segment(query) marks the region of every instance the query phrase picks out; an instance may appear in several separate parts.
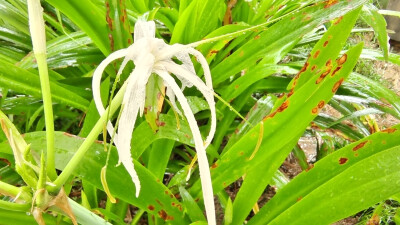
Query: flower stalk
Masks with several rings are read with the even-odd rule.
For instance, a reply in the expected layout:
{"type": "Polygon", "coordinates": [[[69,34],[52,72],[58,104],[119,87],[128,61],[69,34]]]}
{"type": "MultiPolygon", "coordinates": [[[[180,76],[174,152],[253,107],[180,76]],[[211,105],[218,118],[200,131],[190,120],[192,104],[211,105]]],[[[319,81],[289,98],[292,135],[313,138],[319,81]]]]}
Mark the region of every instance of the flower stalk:
{"type": "Polygon", "coordinates": [[[27,0],[28,5],[29,25],[32,40],[33,50],[36,60],[38,67],[40,79],[43,100],[45,120],[47,149],[45,153],[46,155],[46,167],[47,173],[51,179],[55,179],[57,176],[55,169],[55,162],[54,139],[54,124],[52,103],[50,86],[47,63],[46,58],[46,47],[45,26],[43,18],[43,8],[41,7],[40,0],[27,0]]]}
{"type": "MultiPolygon", "coordinates": [[[[104,113],[100,118],[90,132],[82,144],[72,158],[68,163],[62,172],[53,183],[54,183],[54,186],[46,186],[48,191],[56,194],[67,181],[81,161],[87,151],[93,143],[97,140],[98,136],[103,130],[104,124],[106,124],[108,120],[108,113],[104,113]]],[[[123,85],[112,101],[110,105],[110,116],[112,116],[116,111],[121,104],[123,97],[123,95],[126,89],[126,85],[123,85]]]]}

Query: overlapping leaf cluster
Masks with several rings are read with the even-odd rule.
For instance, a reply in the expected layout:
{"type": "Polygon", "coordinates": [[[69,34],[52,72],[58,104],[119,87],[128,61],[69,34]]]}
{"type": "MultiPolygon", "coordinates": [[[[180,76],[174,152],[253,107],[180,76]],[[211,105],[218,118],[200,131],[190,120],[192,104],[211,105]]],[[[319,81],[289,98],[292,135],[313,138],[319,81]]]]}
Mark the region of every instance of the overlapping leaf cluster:
{"type": "MultiPolygon", "coordinates": [[[[388,114],[400,120],[400,97],[383,85],[362,75],[351,72],[361,58],[385,60],[400,65],[399,56],[389,52],[385,20],[368,0],[228,0],[176,0],[172,1],[116,0],[65,1],[49,0],[42,2],[46,24],[47,58],[55,118],[56,168],[62,172],[88,136],[94,130],[101,127],[98,113],[91,94],[91,77],[98,64],[111,53],[131,45],[134,24],[140,18],[156,21],[156,36],[171,44],[178,43],[192,45],[205,56],[210,67],[216,99],[218,123],[215,137],[207,149],[214,191],[223,210],[216,213],[228,224],[309,224],[329,224],[354,214],[389,198],[400,192],[399,174],[400,126],[384,127],[375,121],[375,114],[388,114]],[[350,45],[348,41],[358,21],[363,21],[374,29],[380,47],[379,51],[368,49],[361,44],[350,45]],[[289,182],[278,169],[292,150],[303,165],[304,172],[289,182]],[[300,136],[318,136],[317,161],[309,164],[305,161],[305,155],[297,146],[300,136]],[[261,208],[257,203],[267,187],[274,185],[279,192],[261,208]],[[324,112],[327,106],[343,115],[338,118],[324,112]],[[234,199],[228,191],[237,184],[234,199]]],[[[165,98],[165,87],[161,79],[153,76],[146,87],[145,118],[137,120],[131,143],[133,162],[140,179],[142,187],[139,198],[135,198],[135,188],[124,167],[113,167],[119,159],[114,147],[107,153],[102,143],[93,143],[74,170],[75,182],[73,190],[69,181],[63,185],[67,193],[76,193],[76,188],[80,187],[79,204],[69,201],[79,223],[83,224],[93,222],[77,209],[82,206],[103,215],[104,219],[92,215],[98,221],[122,224],[131,205],[138,208],[132,216],[133,224],[143,218],[150,224],[200,224],[205,221],[199,174],[193,172],[191,180],[185,181],[195,154],[193,136],[186,120],[182,118],[165,98]],[[98,204],[106,198],[100,172],[107,162],[109,166],[107,170],[107,192],[119,200],[115,205],[108,200],[104,210],[98,204]]],[[[17,130],[24,134],[23,138],[29,145],[29,163],[40,165],[40,154],[45,147],[44,119],[40,83],[29,32],[27,6],[25,0],[0,0],[0,86],[2,97],[0,101],[2,126],[7,136],[16,135],[16,140],[22,139],[17,130]]],[[[31,209],[24,203],[29,202],[29,194],[16,200],[12,193],[4,193],[0,203],[0,223],[6,223],[12,219],[17,224],[35,224],[34,218],[24,213],[31,209]]],[[[1,176],[0,191],[8,184],[16,186],[26,185],[16,171],[16,159],[4,133],[0,135],[1,176]]],[[[184,91],[204,138],[212,125],[208,105],[194,87],[184,91]]],[[[115,85],[119,89],[130,73],[123,71],[120,84],[115,81],[120,62],[116,61],[105,69],[101,90],[103,105],[108,105],[111,87],[115,85]]],[[[67,219],[44,215],[45,224],[71,224],[67,219]]],[[[111,109],[109,119],[118,120],[117,106],[111,109]]],[[[197,74],[203,74],[201,66],[193,59],[197,74]]],[[[127,64],[127,69],[133,69],[135,65],[127,64]]],[[[99,136],[107,142],[111,138],[99,136]]]]}

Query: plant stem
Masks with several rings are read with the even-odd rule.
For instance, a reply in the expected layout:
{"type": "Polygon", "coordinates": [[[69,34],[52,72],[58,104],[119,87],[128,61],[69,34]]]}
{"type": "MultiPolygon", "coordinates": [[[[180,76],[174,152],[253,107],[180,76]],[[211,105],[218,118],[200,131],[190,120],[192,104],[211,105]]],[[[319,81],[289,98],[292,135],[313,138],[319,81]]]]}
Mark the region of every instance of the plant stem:
{"type": "MultiPolygon", "coordinates": [[[[108,107],[103,114],[97,122],[85,140],[71,159],[66,166],[63,171],[59,176],[54,182],[55,186],[49,186],[47,187],[50,192],[56,193],[72,174],[76,167],[77,167],[87,151],[97,138],[99,134],[103,131],[103,127],[104,127],[108,120],[108,107]]],[[[112,116],[121,104],[126,88],[126,82],[121,88],[112,101],[110,106],[110,116],[112,116]]]]}
{"type": "Polygon", "coordinates": [[[1,181],[0,182],[0,193],[4,195],[10,196],[14,198],[15,198],[18,196],[23,200],[30,202],[32,197],[27,193],[20,188],[1,181]]]}
{"type": "Polygon", "coordinates": [[[26,203],[23,204],[10,202],[2,200],[0,200],[0,208],[8,210],[17,211],[25,211],[25,212],[29,210],[31,206],[30,204],[26,203]]]}
{"type": "Polygon", "coordinates": [[[32,40],[33,49],[36,60],[38,67],[40,79],[43,100],[45,117],[47,150],[46,149],[47,173],[51,179],[55,179],[57,176],[55,169],[54,137],[54,129],[53,112],[49,78],[46,57],[46,46],[45,27],[43,17],[43,9],[40,4],[40,0],[28,0],[29,23],[32,40]]]}

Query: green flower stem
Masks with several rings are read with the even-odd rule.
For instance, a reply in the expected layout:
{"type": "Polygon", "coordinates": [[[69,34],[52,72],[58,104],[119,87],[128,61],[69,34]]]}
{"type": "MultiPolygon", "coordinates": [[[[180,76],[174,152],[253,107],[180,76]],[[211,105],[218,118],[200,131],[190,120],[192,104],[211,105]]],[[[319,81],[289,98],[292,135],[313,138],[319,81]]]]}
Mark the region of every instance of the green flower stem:
{"type": "Polygon", "coordinates": [[[10,197],[16,198],[18,195],[18,198],[23,200],[27,202],[30,202],[32,197],[31,195],[24,191],[20,188],[9,184],[2,181],[0,181],[0,193],[7,196],[12,196],[10,197]]]}
{"type": "Polygon", "coordinates": [[[54,136],[54,125],[52,103],[50,87],[46,57],[46,46],[45,27],[43,17],[43,9],[40,4],[40,0],[28,0],[28,5],[29,23],[32,40],[33,49],[36,60],[38,67],[40,79],[43,101],[44,107],[45,121],[46,131],[47,151],[46,149],[47,172],[49,176],[52,180],[56,179],[57,175],[55,169],[54,136]]]}
{"type": "Polygon", "coordinates": [[[108,121],[109,116],[112,116],[116,111],[120,105],[121,105],[126,88],[126,82],[121,88],[114,98],[111,103],[109,115],[107,114],[108,108],[107,108],[105,113],[102,115],[84,141],[72,158],[66,166],[63,171],[59,176],[54,182],[55,186],[47,186],[48,190],[53,193],[57,193],[62,186],[72,174],[74,170],[79,164],[87,151],[97,138],[100,133],[102,132],[104,127],[108,121]]]}
{"type": "Polygon", "coordinates": [[[51,95],[50,86],[47,67],[46,55],[42,53],[40,54],[35,54],[38,65],[42,92],[44,108],[45,119],[46,127],[46,136],[47,146],[46,155],[47,173],[49,177],[53,180],[57,177],[55,167],[55,162],[54,139],[54,125],[53,112],[51,95]]]}

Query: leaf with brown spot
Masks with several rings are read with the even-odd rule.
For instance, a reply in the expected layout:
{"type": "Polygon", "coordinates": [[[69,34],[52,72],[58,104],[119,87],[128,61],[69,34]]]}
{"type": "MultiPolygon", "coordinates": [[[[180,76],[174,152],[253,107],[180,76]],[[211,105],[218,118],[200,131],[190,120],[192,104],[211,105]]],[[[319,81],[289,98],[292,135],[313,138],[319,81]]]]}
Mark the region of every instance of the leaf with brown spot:
{"type": "Polygon", "coordinates": [[[344,64],[347,60],[347,54],[343,54],[337,61],[337,64],[340,66],[344,64]]]}
{"type": "Polygon", "coordinates": [[[344,164],[348,161],[348,158],[343,158],[343,157],[339,159],[339,164],[343,165],[344,164]]]}
{"type": "Polygon", "coordinates": [[[362,142],[355,146],[355,147],[351,150],[356,151],[364,147],[368,142],[369,141],[365,141],[363,142],[362,142]]]}
{"type": "Polygon", "coordinates": [[[341,78],[340,80],[335,83],[332,89],[332,92],[335,93],[339,88],[342,83],[343,83],[344,79],[345,78],[341,78]]]}

